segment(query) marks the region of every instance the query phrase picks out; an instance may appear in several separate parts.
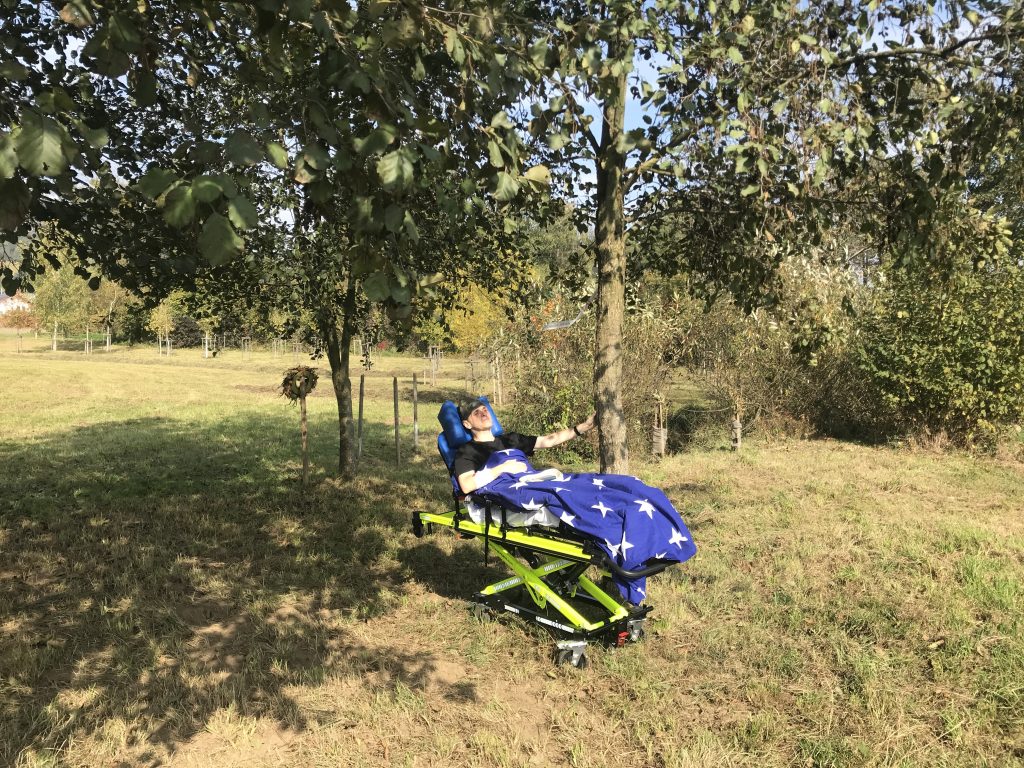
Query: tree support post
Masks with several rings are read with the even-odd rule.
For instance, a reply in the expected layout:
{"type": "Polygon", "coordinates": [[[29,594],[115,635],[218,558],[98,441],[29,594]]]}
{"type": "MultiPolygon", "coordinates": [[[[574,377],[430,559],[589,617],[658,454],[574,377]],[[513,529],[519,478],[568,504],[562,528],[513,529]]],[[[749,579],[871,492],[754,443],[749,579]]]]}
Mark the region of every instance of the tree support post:
{"type": "Polygon", "coordinates": [[[398,378],[394,376],[393,381],[394,418],[395,447],[396,453],[396,464],[400,462],[400,440],[399,417],[399,405],[398,382],[398,378]]]}
{"type": "Polygon", "coordinates": [[[413,413],[413,435],[414,439],[413,452],[418,455],[418,396],[417,377],[415,373],[413,373],[412,395],[413,413]]]}

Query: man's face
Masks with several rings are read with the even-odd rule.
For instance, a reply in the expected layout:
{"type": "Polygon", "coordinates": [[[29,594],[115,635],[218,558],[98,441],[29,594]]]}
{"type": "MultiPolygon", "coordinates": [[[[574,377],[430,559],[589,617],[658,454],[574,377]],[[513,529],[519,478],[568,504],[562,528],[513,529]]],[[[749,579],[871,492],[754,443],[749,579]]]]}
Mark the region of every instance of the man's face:
{"type": "Polygon", "coordinates": [[[468,417],[463,421],[467,429],[479,431],[490,429],[492,425],[492,421],[489,410],[486,405],[480,405],[470,413],[468,417]]]}

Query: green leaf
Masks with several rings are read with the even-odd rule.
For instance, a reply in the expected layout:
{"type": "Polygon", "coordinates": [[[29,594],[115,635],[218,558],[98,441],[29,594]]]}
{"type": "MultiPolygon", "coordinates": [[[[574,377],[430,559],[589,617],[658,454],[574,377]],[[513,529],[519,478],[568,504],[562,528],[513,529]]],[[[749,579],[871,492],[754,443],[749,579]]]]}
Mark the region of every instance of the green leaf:
{"type": "Polygon", "coordinates": [[[191,223],[195,214],[195,200],[190,186],[181,185],[173,189],[166,197],[163,214],[165,221],[173,227],[182,228],[191,223]]]}
{"type": "Polygon", "coordinates": [[[386,209],[384,219],[387,230],[394,233],[398,233],[402,227],[405,214],[405,208],[397,204],[392,204],[386,209]]]}
{"type": "Polygon", "coordinates": [[[310,144],[303,149],[302,158],[308,166],[317,171],[321,171],[327,168],[330,162],[330,157],[327,151],[320,144],[310,144]]]}
{"type": "Polygon", "coordinates": [[[353,202],[350,214],[355,229],[360,231],[373,233],[377,232],[381,229],[382,223],[378,214],[375,215],[374,199],[371,197],[356,195],[353,198],[353,202]]]}
{"type": "Polygon", "coordinates": [[[214,179],[207,175],[197,177],[192,183],[191,186],[193,196],[199,201],[207,203],[211,203],[218,199],[222,193],[221,185],[214,179]]]}
{"type": "Polygon", "coordinates": [[[28,77],[29,71],[26,67],[14,60],[0,63],[0,76],[8,80],[16,82],[21,81],[28,77]]]}
{"type": "Polygon", "coordinates": [[[748,196],[754,194],[760,190],[760,186],[756,184],[752,184],[742,189],[741,194],[743,196],[748,196]]]}
{"type": "Polygon", "coordinates": [[[390,288],[388,276],[385,272],[378,271],[369,275],[363,282],[363,288],[367,298],[373,301],[382,301],[386,299],[390,296],[390,288]]]}
{"type": "Polygon", "coordinates": [[[229,198],[233,198],[238,194],[238,190],[233,178],[229,175],[225,173],[212,174],[211,177],[220,187],[225,197],[229,198]]]}
{"type": "Polygon", "coordinates": [[[98,149],[106,146],[109,142],[109,136],[108,132],[104,127],[93,129],[81,121],[77,121],[76,126],[83,138],[93,147],[98,149]]]}
{"type": "Polygon", "coordinates": [[[420,238],[417,226],[411,213],[407,211],[405,214],[403,224],[407,235],[414,243],[418,243],[420,238]]]}
{"type": "Polygon", "coordinates": [[[541,38],[531,45],[529,49],[529,55],[534,66],[541,69],[545,65],[548,49],[548,38],[541,38]]]}
{"type": "Polygon", "coordinates": [[[398,135],[398,130],[393,126],[388,124],[384,124],[373,130],[367,137],[360,139],[354,139],[353,144],[355,149],[358,153],[367,157],[382,153],[386,148],[392,144],[398,135]]]}
{"type": "Polygon", "coordinates": [[[377,163],[377,172],[385,189],[392,191],[401,191],[407,188],[414,180],[414,162],[415,156],[410,148],[405,147],[386,155],[377,163]]]}
{"type": "Polygon", "coordinates": [[[559,150],[568,143],[568,138],[564,135],[560,133],[555,133],[548,136],[546,140],[548,145],[552,150],[557,151],[559,150]]]}
{"type": "Polygon", "coordinates": [[[5,132],[0,132],[0,180],[4,180],[12,178],[16,171],[18,164],[18,160],[13,141],[10,135],[5,132]]]}
{"type": "Polygon", "coordinates": [[[67,168],[68,158],[65,151],[66,147],[74,147],[65,128],[51,118],[31,111],[26,111],[15,141],[16,148],[20,164],[30,175],[55,177],[61,174],[67,168]]]}
{"type": "Polygon", "coordinates": [[[286,149],[279,142],[270,142],[266,144],[267,156],[276,167],[282,170],[288,169],[288,155],[286,149]]]}
{"type": "Polygon", "coordinates": [[[727,52],[727,56],[733,63],[738,65],[743,64],[744,60],[743,56],[739,49],[735,47],[730,47],[727,52]]]}
{"type": "Polygon", "coordinates": [[[551,174],[549,168],[541,163],[530,168],[523,173],[524,177],[530,181],[546,185],[551,184],[551,174]]]}
{"type": "Polygon", "coordinates": [[[255,207],[248,198],[243,195],[239,195],[231,200],[228,205],[228,217],[232,223],[240,230],[246,230],[256,226],[259,220],[258,213],[255,207]]]}
{"type": "Polygon", "coordinates": [[[390,298],[395,302],[399,304],[407,304],[410,302],[412,293],[411,291],[411,287],[407,285],[404,286],[398,283],[393,283],[390,287],[390,298]]]}
{"type": "Polygon", "coordinates": [[[503,110],[497,113],[492,119],[490,123],[490,128],[502,128],[507,130],[511,130],[514,127],[509,118],[506,112],[503,110]]]}
{"type": "Polygon", "coordinates": [[[136,52],[142,44],[142,37],[133,22],[123,14],[115,13],[110,16],[107,28],[112,39],[118,48],[127,52],[136,52]]]}
{"type": "Polygon", "coordinates": [[[504,168],[505,162],[497,142],[490,140],[488,144],[489,159],[492,166],[496,168],[504,168]]]}
{"type": "Polygon", "coordinates": [[[20,226],[28,214],[32,198],[30,190],[22,179],[14,178],[0,182],[0,230],[13,231],[20,226]]]}
{"type": "Polygon", "coordinates": [[[497,174],[494,195],[495,199],[501,202],[507,202],[514,198],[520,189],[520,183],[509,173],[502,171],[497,174]]]}
{"type": "Polygon", "coordinates": [[[334,193],[334,186],[327,180],[321,179],[311,183],[307,188],[307,192],[311,200],[318,204],[323,204],[330,200],[334,193]]]}
{"type": "Polygon", "coordinates": [[[177,176],[172,172],[158,167],[154,165],[149,168],[139,180],[136,186],[139,191],[145,196],[152,200],[154,200],[167,190],[170,185],[177,180],[177,176]]]}
{"type": "Polygon", "coordinates": [[[206,221],[201,232],[198,243],[200,252],[209,263],[214,266],[223,265],[240,254],[244,245],[244,241],[235,231],[228,220],[219,214],[213,213],[206,221]]]}
{"type": "Polygon", "coordinates": [[[246,130],[238,129],[231,134],[225,145],[225,155],[229,161],[238,165],[252,165],[263,160],[263,153],[261,145],[246,130]]]}
{"type": "Polygon", "coordinates": [[[809,46],[813,46],[817,45],[817,39],[807,34],[801,34],[797,37],[800,41],[809,46]]]}

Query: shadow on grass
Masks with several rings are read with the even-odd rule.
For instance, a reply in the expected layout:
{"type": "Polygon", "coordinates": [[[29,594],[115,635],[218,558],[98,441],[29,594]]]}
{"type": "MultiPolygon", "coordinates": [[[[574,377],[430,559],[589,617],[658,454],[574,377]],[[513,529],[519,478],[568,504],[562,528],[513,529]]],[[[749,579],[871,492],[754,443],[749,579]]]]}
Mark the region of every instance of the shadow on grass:
{"type": "MultiPolygon", "coordinates": [[[[136,762],[159,763],[161,747],[171,752],[206,726],[214,712],[227,707],[241,715],[272,718],[296,731],[308,726],[288,688],[338,678],[371,676],[378,686],[402,684],[415,690],[434,683],[432,656],[385,638],[371,647],[353,638],[352,622],[391,612],[410,573],[397,556],[406,540],[411,509],[444,504],[443,470],[438,461],[419,459],[395,468],[385,449],[387,428],[370,426],[360,479],[348,485],[327,480],[306,491],[298,486],[294,416],[284,411],[274,417],[230,418],[211,425],[155,417],[77,427],[43,440],[0,444],[5,489],[0,508],[0,764],[13,764],[25,750],[60,750],[71,740],[124,741],[136,762]],[[114,723],[124,724],[118,738],[108,731],[114,723]]],[[[461,701],[474,698],[471,682],[442,683],[442,695],[461,701]]],[[[314,465],[332,465],[328,431],[314,447],[314,465]]]]}

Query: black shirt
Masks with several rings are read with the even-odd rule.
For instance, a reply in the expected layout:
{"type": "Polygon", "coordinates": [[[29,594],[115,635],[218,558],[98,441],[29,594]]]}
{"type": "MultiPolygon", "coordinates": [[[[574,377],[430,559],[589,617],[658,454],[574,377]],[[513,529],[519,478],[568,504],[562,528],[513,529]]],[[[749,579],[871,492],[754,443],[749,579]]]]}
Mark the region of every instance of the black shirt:
{"type": "Polygon", "coordinates": [[[509,432],[498,436],[492,441],[471,441],[457,448],[453,464],[453,476],[457,478],[466,473],[480,470],[486,464],[492,453],[499,450],[518,449],[522,451],[528,456],[533,455],[537,436],[528,436],[513,432],[509,432]]]}

